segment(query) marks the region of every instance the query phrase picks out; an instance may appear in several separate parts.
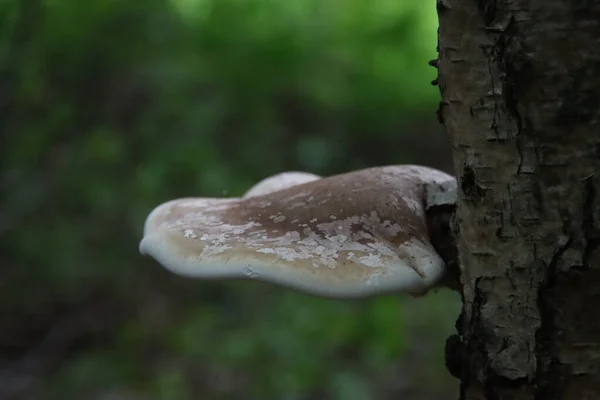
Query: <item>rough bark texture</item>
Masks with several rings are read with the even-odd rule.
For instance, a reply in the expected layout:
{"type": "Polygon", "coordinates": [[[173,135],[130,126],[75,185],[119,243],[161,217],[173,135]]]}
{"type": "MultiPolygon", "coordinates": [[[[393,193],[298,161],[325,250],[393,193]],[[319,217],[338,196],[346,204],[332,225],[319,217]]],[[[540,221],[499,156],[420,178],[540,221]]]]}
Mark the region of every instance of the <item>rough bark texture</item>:
{"type": "Polygon", "coordinates": [[[464,309],[457,323],[458,336],[450,338],[447,344],[448,368],[462,380],[460,399],[600,399],[600,1],[593,0],[438,0],[439,28],[439,82],[442,98],[439,114],[453,145],[455,171],[459,180],[458,204],[454,222],[464,295],[464,309]]]}

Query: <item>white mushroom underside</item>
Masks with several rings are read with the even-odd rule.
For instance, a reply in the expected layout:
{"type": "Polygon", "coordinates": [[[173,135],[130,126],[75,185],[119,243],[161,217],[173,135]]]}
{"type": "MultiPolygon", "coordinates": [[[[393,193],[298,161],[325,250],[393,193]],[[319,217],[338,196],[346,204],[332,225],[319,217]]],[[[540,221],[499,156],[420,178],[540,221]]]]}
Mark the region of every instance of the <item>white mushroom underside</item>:
{"type": "MultiPolygon", "coordinates": [[[[182,276],[206,279],[254,279],[274,283],[318,296],[336,298],[360,298],[391,292],[424,293],[441,278],[445,269],[443,261],[428,242],[424,218],[423,202],[422,167],[398,166],[380,168],[377,174],[329,177],[262,196],[245,199],[211,199],[195,198],[175,200],[157,207],[148,217],[139,251],[154,258],[169,270],[182,276]],[[404,181],[398,182],[398,171],[406,175],[408,167],[415,168],[404,181]]],[[[428,180],[448,180],[448,175],[426,168],[428,180]]]]}
{"type": "MultiPolygon", "coordinates": [[[[314,271],[304,268],[286,267],[281,261],[269,262],[259,256],[240,259],[234,257],[225,259],[207,256],[199,263],[198,258],[174,257],[168,244],[158,235],[150,235],[141,241],[140,252],[152,257],[172,272],[185,277],[208,279],[254,279],[279,285],[321,297],[346,299],[366,297],[394,292],[405,292],[417,295],[428,290],[429,286],[441,277],[440,265],[441,260],[431,256],[431,250],[419,246],[409,249],[407,253],[414,258],[422,258],[419,263],[419,268],[426,278],[422,278],[409,264],[398,257],[383,257],[373,253],[356,257],[350,251],[348,256],[369,269],[361,279],[349,279],[334,273],[327,279],[323,279],[318,268],[343,268],[339,266],[326,267],[315,262],[311,263],[314,271]]],[[[293,259],[300,253],[296,250],[283,247],[257,249],[256,253],[277,254],[284,254],[283,259],[293,259]]],[[[232,245],[213,246],[208,253],[216,254],[232,250],[232,245]]]]}

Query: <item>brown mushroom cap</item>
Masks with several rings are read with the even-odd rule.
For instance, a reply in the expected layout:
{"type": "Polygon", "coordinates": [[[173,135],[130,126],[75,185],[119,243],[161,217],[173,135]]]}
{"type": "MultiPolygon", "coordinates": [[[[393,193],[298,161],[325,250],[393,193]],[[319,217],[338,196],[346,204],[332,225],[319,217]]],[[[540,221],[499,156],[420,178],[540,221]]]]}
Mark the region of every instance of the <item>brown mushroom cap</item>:
{"type": "Polygon", "coordinates": [[[262,195],[288,188],[296,185],[313,181],[322,178],[319,176],[311,173],[292,171],[290,172],[285,172],[268,177],[262,180],[250,188],[243,196],[243,198],[253,197],[262,195]]]}
{"type": "Polygon", "coordinates": [[[404,292],[416,295],[424,293],[438,282],[445,272],[445,264],[430,243],[425,218],[425,186],[455,179],[440,171],[421,166],[401,165],[372,168],[314,180],[269,193],[241,199],[184,198],[164,203],[153,210],[146,221],[140,252],[154,258],[166,268],[182,276],[205,279],[254,279],[274,283],[317,296],[333,298],[360,298],[393,292],[404,292]]]}

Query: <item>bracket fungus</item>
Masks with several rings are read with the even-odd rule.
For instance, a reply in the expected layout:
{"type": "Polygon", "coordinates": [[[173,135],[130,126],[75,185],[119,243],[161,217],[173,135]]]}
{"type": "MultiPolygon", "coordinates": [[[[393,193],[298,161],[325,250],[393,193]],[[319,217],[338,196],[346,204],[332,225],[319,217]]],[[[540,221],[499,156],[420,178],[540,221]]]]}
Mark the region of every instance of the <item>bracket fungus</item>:
{"type": "Polygon", "coordinates": [[[454,177],[432,168],[410,165],[397,165],[371,168],[322,178],[315,175],[299,173],[299,179],[288,179],[281,174],[263,180],[241,198],[182,198],[158,205],[147,218],[139,252],[152,257],[170,271],[186,277],[205,279],[251,279],[268,282],[320,297],[344,299],[356,299],[397,292],[420,296],[438,284],[446,274],[446,261],[431,241],[427,200],[432,201],[432,208],[454,202],[456,182],[454,177]]]}

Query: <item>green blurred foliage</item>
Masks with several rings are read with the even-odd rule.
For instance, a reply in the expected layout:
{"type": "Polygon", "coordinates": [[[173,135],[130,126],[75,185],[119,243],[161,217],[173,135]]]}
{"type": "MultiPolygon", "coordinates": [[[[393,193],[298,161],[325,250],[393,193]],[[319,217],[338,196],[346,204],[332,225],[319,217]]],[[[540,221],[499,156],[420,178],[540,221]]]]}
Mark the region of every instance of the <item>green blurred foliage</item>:
{"type": "Polygon", "coordinates": [[[436,15],[434,3],[390,0],[154,0],[138,1],[98,0],[7,0],[0,2],[0,344],[0,397],[26,399],[344,399],[431,398],[455,389],[443,366],[443,343],[457,314],[456,297],[444,292],[415,302],[390,296],[362,302],[340,302],[316,299],[257,282],[196,282],[173,276],[136,252],[144,219],[151,208],[164,201],[181,196],[235,196],[263,177],[288,169],[328,174],[381,164],[420,163],[448,169],[449,157],[444,139],[434,122],[438,91],[428,84],[436,74],[425,64],[435,56],[436,15]]]}

